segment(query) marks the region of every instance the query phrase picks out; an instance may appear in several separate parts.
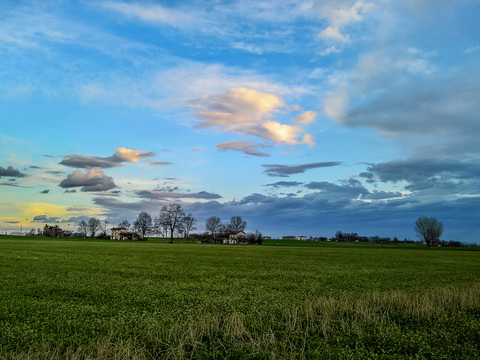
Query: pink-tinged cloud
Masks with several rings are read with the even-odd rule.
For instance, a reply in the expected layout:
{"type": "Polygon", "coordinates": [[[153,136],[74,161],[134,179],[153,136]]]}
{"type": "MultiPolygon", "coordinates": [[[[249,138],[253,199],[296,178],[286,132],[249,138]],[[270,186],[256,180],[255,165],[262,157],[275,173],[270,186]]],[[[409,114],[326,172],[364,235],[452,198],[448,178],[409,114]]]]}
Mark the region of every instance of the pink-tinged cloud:
{"type": "Polygon", "coordinates": [[[222,143],[216,145],[219,150],[223,152],[230,150],[235,151],[241,152],[248,155],[254,156],[265,157],[269,157],[270,155],[257,149],[271,148],[271,146],[255,142],[234,140],[234,141],[222,143]]]}
{"type": "MultiPolygon", "coordinates": [[[[306,144],[310,146],[314,144],[313,137],[305,133],[305,129],[298,125],[282,124],[274,119],[280,113],[287,113],[293,111],[298,111],[298,106],[288,107],[281,98],[273,94],[259,92],[253,89],[241,88],[234,88],[221,94],[213,95],[207,95],[203,97],[189,102],[187,107],[196,110],[195,116],[199,121],[197,127],[206,128],[214,128],[219,131],[258,137],[278,145],[295,145],[306,144]]],[[[296,123],[307,124],[315,120],[316,113],[312,111],[307,111],[294,118],[296,123]]]]}

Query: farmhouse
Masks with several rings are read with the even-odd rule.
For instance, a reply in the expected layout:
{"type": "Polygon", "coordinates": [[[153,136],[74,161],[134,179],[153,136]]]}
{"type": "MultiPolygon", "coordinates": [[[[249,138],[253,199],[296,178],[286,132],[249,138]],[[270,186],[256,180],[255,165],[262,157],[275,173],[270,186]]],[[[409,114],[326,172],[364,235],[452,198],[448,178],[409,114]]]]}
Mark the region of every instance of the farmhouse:
{"type": "Polygon", "coordinates": [[[228,232],[228,237],[224,238],[223,241],[224,244],[234,244],[245,243],[245,232],[243,231],[233,231],[229,233],[228,232]]]}
{"type": "Polygon", "coordinates": [[[306,241],[307,240],[307,236],[298,236],[298,240],[302,241],[306,241]]]}
{"type": "Polygon", "coordinates": [[[140,236],[137,233],[129,231],[122,227],[115,227],[111,229],[111,239],[116,240],[141,240],[140,236]]]}

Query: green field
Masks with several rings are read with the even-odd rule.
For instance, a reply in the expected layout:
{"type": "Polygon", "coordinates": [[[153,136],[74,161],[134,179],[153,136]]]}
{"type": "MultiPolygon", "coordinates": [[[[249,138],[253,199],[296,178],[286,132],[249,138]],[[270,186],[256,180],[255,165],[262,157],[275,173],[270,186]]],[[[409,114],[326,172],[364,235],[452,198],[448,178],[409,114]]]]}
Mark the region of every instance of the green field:
{"type": "Polygon", "coordinates": [[[262,245],[219,245],[178,242],[173,244],[154,239],[144,242],[120,242],[104,240],[20,238],[2,236],[0,242],[0,359],[62,359],[249,358],[275,359],[306,358],[384,358],[480,359],[480,251],[473,249],[431,249],[418,245],[385,245],[267,241],[262,245]]]}

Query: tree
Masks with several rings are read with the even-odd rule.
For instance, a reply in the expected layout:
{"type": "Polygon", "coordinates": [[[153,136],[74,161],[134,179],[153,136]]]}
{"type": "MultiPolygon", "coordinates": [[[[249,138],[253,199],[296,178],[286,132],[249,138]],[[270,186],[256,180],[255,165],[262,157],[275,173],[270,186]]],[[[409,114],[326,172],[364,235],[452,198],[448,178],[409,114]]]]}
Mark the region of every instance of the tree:
{"type": "Polygon", "coordinates": [[[173,243],[173,239],[175,231],[183,228],[184,221],[186,216],[182,206],[178,204],[171,204],[168,206],[163,206],[160,213],[160,223],[170,231],[170,243],[173,243]]]}
{"type": "Polygon", "coordinates": [[[108,226],[109,222],[106,220],[102,221],[101,220],[99,227],[101,231],[101,237],[106,238],[107,238],[107,234],[108,226]]]}
{"type": "Polygon", "coordinates": [[[183,225],[184,231],[184,237],[188,239],[187,240],[188,242],[189,233],[194,230],[196,230],[195,223],[196,225],[196,220],[192,215],[190,212],[184,219],[184,227],[183,225]]]}
{"type": "Polygon", "coordinates": [[[79,234],[85,238],[87,238],[86,237],[88,233],[88,224],[84,221],[86,220],[81,220],[81,221],[77,230],[79,234]]]}
{"type": "Polygon", "coordinates": [[[415,232],[426,242],[427,246],[434,245],[438,243],[441,236],[443,232],[443,224],[435,218],[421,217],[416,220],[414,228],[415,232]]]}
{"type": "Polygon", "coordinates": [[[88,227],[89,233],[90,233],[92,238],[94,238],[96,232],[99,230],[101,222],[98,218],[93,217],[88,220],[88,227]]]}
{"type": "Polygon", "coordinates": [[[125,228],[123,229],[128,230],[131,226],[131,225],[128,220],[124,220],[118,224],[118,227],[125,228]]]}
{"type": "Polygon", "coordinates": [[[47,237],[52,237],[56,238],[59,237],[63,237],[63,232],[61,228],[57,225],[53,226],[50,226],[47,224],[44,226],[43,235],[47,237]]]}
{"type": "Polygon", "coordinates": [[[213,216],[209,218],[205,221],[206,230],[211,232],[212,236],[212,238],[215,238],[215,232],[220,228],[221,220],[219,217],[213,216]]]}
{"type": "Polygon", "coordinates": [[[142,236],[142,238],[145,238],[146,233],[151,229],[152,225],[152,219],[150,215],[147,212],[143,211],[138,216],[133,225],[134,225],[136,231],[140,232],[142,236]]]}
{"type": "Polygon", "coordinates": [[[246,229],[247,223],[245,220],[244,222],[240,216],[232,216],[230,220],[230,222],[227,226],[228,230],[231,231],[243,231],[246,229]]]}
{"type": "Polygon", "coordinates": [[[263,237],[262,233],[257,230],[256,229],[255,233],[251,233],[246,235],[246,238],[245,238],[248,244],[262,244],[263,242],[263,237]]]}

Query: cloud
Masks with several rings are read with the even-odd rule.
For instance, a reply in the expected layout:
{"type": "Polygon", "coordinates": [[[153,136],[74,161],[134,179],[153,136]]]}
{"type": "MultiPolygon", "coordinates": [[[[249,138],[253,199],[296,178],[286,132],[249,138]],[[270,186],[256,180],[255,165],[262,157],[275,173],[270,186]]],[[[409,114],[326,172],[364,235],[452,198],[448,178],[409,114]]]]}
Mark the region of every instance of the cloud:
{"type": "Polygon", "coordinates": [[[59,219],[61,218],[57,217],[47,217],[47,215],[36,215],[31,222],[44,223],[49,223],[58,224],[60,223],[59,219]]]}
{"type": "Polygon", "coordinates": [[[371,193],[364,187],[360,181],[351,178],[347,180],[340,181],[340,185],[324,181],[320,182],[316,182],[314,181],[304,185],[308,190],[316,190],[316,192],[305,197],[312,196],[333,202],[348,202],[363,199],[371,193]]]}
{"type": "Polygon", "coordinates": [[[404,195],[400,192],[398,191],[392,192],[394,191],[382,191],[374,190],[370,193],[365,195],[366,200],[367,199],[376,200],[389,199],[396,198],[400,198],[404,195]]]}
{"type": "MultiPolygon", "coordinates": [[[[283,99],[273,94],[260,92],[252,89],[242,88],[233,88],[223,93],[215,95],[207,95],[189,102],[186,106],[195,110],[195,116],[200,123],[196,127],[203,128],[214,128],[221,131],[246,135],[255,136],[279,145],[295,145],[306,144],[310,146],[314,145],[313,136],[305,134],[305,129],[296,125],[283,124],[274,120],[275,116],[282,113],[291,111],[297,107],[288,108],[283,99]]],[[[295,118],[297,122],[309,123],[314,120],[316,112],[306,112],[295,118]]]]}
{"type": "Polygon", "coordinates": [[[464,54],[470,54],[480,51],[480,45],[475,45],[477,46],[472,46],[467,48],[464,52],[464,54]]]}
{"type": "Polygon", "coordinates": [[[46,189],[40,192],[42,194],[47,194],[51,191],[48,189],[46,189]]]}
{"type": "Polygon", "coordinates": [[[350,40],[349,36],[341,34],[341,29],[354,22],[358,22],[363,20],[363,16],[367,13],[374,7],[374,3],[367,3],[360,1],[358,1],[351,6],[335,7],[328,3],[324,10],[326,12],[326,16],[332,24],[318,34],[319,36],[326,39],[330,39],[342,42],[349,42],[350,40]]]}
{"type": "Polygon", "coordinates": [[[412,199],[426,199],[451,198],[478,196],[480,192],[478,185],[478,178],[480,178],[480,164],[477,162],[461,161],[453,159],[439,159],[412,158],[405,160],[395,160],[383,163],[374,164],[368,167],[366,171],[359,174],[362,177],[366,179],[368,183],[376,184],[380,182],[386,183],[403,184],[405,190],[410,193],[409,197],[412,199]]]}
{"type": "Polygon", "coordinates": [[[349,41],[349,37],[341,34],[339,28],[330,26],[329,27],[320,32],[319,35],[320,37],[325,38],[337,40],[344,42],[348,42],[349,41]]]}
{"type": "Polygon", "coordinates": [[[275,188],[284,187],[295,187],[303,185],[303,183],[295,181],[281,181],[273,183],[264,185],[265,186],[270,186],[275,188]]]}
{"type": "Polygon", "coordinates": [[[140,197],[144,198],[160,200],[169,199],[197,199],[208,200],[219,199],[223,197],[217,194],[204,191],[194,193],[186,192],[177,192],[170,189],[165,190],[155,190],[151,191],[145,190],[137,191],[136,194],[140,197]]]}
{"type": "Polygon", "coordinates": [[[81,191],[85,192],[100,191],[106,191],[112,189],[116,187],[116,185],[111,177],[105,175],[100,168],[89,168],[85,174],[79,171],[75,171],[71,174],[59,184],[60,187],[65,188],[81,187],[81,191]]]}
{"type": "Polygon", "coordinates": [[[337,166],[341,164],[341,162],[319,162],[315,163],[296,165],[290,165],[268,164],[261,165],[266,168],[265,173],[270,176],[283,177],[287,177],[291,175],[305,172],[307,170],[317,168],[326,167],[337,166]]]}
{"type": "Polygon", "coordinates": [[[317,53],[321,56],[326,56],[331,54],[343,52],[341,51],[343,50],[335,46],[331,46],[317,53]]]}
{"type": "Polygon", "coordinates": [[[480,178],[480,164],[470,162],[451,159],[419,158],[412,158],[405,160],[395,160],[383,163],[374,164],[368,167],[366,172],[359,175],[368,179],[374,179],[383,182],[397,182],[401,181],[416,182],[435,177],[442,177],[450,179],[454,178],[459,180],[476,179],[480,178]]]}
{"type": "Polygon", "coordinates": [[[216,145],[219,150],[223,152],[230,150],[242,152],[242,153],[253,156],[265,157],[269,157],[271,155],[260,151],[256,149],[261,148],[261,149],[266,148],[271,148],[271,146],[255,142],[234,140],[233,141],[222,143],[216,145]]]}
{"type": "Polygon", "coordinates": [[[12,166],[8,166],[6,169],[0,166],[0,178],[3,177],[17,177],[15,178],[25,177],[26,175],[22,173],[18,170],[14,169],[12,166]]]}
{"type": "Polygon", "coordinates": [[[151,152],[147,152],[123,147],[118,147],[113,155],[109,157],[102,157],[83,155],[73,155],[64,157],[60,164],[67,166],[78,168],[110,168],[123,166],[122,162],[138,162],[138,161],[146,158],[155,156],[155,154],[151,152]]]}
{"type": "Polygon", "coordinates": [[[139,19],[146,22],[169,25],[173,27],[184,28],[188,27],[201,26],[204,22],[198,15],[187,9],[180,9],[172,7],[166,7],[159,5],[147,5],[133,4],[121,2],[106,2],[102,4],[105,9],[112,10],[128,17],[139,19]]]}
{"type": "Polygon", "coordinates": [[[145,162],[152,166],[163,166],[170,165],[173,163],[169,162],[159,162],[147,160],[145,160],[145,162]]]}
{"type": "Polygon", "coordinates": [[[284,108],[286,105],[282,99],[272,94],[259,92],[255,90],[244,88],[233,88],[228,91],[217,95],[208,95],[196,100],[192,100],[190,107],[197,110],[196,116],[201,122],[200,127],[221,127],[228,131],[234,131],[239,127],[247,125],[255,125],[267,118],[271,118],[274,113],[278,113],[280,108],[284,108]]]}

